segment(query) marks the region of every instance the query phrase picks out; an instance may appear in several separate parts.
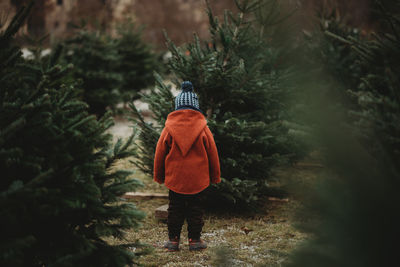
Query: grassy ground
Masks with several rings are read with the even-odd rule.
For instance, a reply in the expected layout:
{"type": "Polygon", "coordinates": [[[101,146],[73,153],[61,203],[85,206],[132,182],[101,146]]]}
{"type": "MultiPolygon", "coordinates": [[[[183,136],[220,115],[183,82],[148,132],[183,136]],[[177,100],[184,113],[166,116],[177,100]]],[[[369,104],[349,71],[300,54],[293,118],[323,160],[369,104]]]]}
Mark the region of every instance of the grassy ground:
{"type": "MultiPolygon", "coordinates": [[[[127,231],[126,242],[131,242],[139,240],[150,245],[153,249],[152,253],[141,257],[139,261],[143,266],[279,266],[287,259],[289,252],[307,237],[293,227],[295,211],[302,205],[298,198],[292,195],[287,202],[282,202],[265,200],[265,204],[261,212],[254,215],[206,214],[202,237],[208,244],[208,249],[198,252],[189,252],[187,243],[186,224],[184,227],[181,238],[181,251],[172,253],[164,251],[162,247],[167,238],[167,228],[165,222],[159,221],[154,217],[154,212],[157,207],[167,203],[168,199],[150,199],[132,200],[141,210],[145,211],[147,215],[141,228],[137,230],[127,231]],[[251,230],[246,234],[244,228],[251,230]],[[225,261],[226,265],[220,263],[225,261]]],[[[281,181],[295,180],[299,186],[313,180],[319,170],[293,167],[276,171],[281,181]]],[[[163,185],[159,185],[144,175],[138,173],[134,176],[143,182],[145,186],[139,191],[154,192],[167,192],[163,185]]],[[[122,162],[120,167],[130,167],[122,162]]],[[[109,240],[113,243],[122,241],[109,240]]]]}

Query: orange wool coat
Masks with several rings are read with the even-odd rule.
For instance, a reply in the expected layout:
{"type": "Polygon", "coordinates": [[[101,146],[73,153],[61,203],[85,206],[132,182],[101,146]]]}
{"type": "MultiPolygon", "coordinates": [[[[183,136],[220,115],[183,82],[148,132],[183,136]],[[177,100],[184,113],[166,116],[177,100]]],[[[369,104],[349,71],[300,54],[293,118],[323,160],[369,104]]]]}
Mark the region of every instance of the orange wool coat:
{"type": "Polygon", "coordinates": [[[195,194],[200,192],[206,188],[212,183],[218,183],[221,181],[220,176],[220,167],[217,149],[215,143],[213,136],[207,125],[205,118],[200,112],[189,109],[173,111],[168,116],[163,130],[157,144],[154,162],[154,180],[159,183],[164,183],[167,188],[177,193],[186,194],[195,194]]]}

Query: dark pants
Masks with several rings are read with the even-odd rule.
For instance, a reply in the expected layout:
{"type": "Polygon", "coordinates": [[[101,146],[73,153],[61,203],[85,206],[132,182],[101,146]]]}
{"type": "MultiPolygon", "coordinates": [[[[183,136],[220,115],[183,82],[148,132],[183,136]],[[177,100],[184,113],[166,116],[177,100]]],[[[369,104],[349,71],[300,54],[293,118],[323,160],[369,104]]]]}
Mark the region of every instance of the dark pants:
{"type": "Polygon", "coordinates": [[[203,217],[203,208],[201,199],[202,197],[202,192],[197,194],[189,195],[180,194],[169,190],[169,196],[168,219],[168,230],[169,238],[171,239],[176,237],[180,238],[181,229],[186,218],[188,226],[187,228],[188,232],[188,238],[195,239],[199,239],[201,234],[202,228],[204,224],[203,217]]]}

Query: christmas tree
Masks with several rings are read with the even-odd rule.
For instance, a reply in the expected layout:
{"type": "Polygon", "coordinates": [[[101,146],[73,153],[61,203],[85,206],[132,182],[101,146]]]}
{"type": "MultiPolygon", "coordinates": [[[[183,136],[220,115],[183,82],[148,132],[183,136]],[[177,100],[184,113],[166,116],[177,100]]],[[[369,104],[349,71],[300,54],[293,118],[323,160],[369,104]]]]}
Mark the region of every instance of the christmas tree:
{"type": "Polygon", "coordinates": [[[137,125],[140,130],[139,135],[139,141],[136,145],[138,149],[137,160],[133,162],[139,170],[150,176],[154,175],[153,174],[154,156],[157,142],[166,119],[168,115],[174,108],[174,97],[171,91],[171,86],[164,85],[162,77],[158,73],[153,73],[156,80],[156,89],[150,94],[141,94],[141,100],[144,102],[149,104],[149,108],[153,113],[152,117],[156,123],[146,121],[142,115],[140,110],[138,110],[132,102],[130,105],[134,115],[131,119],[134,124],[137,125]]]}
{"type": "MultiPolygon", "coordinates": [[[[195,34],[194,42],[179,48],[168,39],[168,48],[173,55],[169,63],[170,70],[175,76],[174,83],[178,88],[181,80],[191,80],[200,99],[200,108],[207,114],[208,124],[213,133],[218,149],[221,163],[222,183],[212,187],[209,192],[213,204],[218,203],[237,207],[250,206],[256,204],[260,196],[268,191],[267,182],[271,175],[271,169],[279,163],[298,155],[292,137],[288,134],[288,130],[281,122],[286,118],[285,101],[289,90],[282,85],[288,71],[284,64],[280,64],[282,50],[269,43],[264,35],[269,31],[256,20],[260,17],[259,9],[272,1],[235,1],[239,10],[238,15],[226,10],[222,23],[213,14],[208,4],[211,40],[201,41],[195,34]]],[[[173,96],[160,77],[157,81],[156,90],[143,98],[154,114],[155,124],[147,123],[136,109],[132,106],[138,124],[142,131],[140,136],[141,140],[138,166],[146,173],[151,174],[155,147],[161,128],[168,113],[173,111],[173,96]]]]}
{"type": "Polygon", "coordinates": [[[74,79],[82,81],[81,82],[83,100],[89,105],[89,112],[101,116],[106,112],[107,108],[111,109],[115,109],[116,104],[121,101],[120,89],[124,76],[117,70],[120,65],[121,58],[118,52],[116,40],[106,34],[99,31],[92,31],[81,29],[76,35],[69,39],[64,41],[64,50],[63,57],[65,64],[73,64],[74,66],[72,74],[74,79]]]}
{"type": "Polygon", "coordinates": [[[326,83],[330,85],[330,94],[335,94],[335,97],[340,96],[343,103],[348,97],[346,90],[357,87],[359,82],[359,78],[365,73],[358,61],[358,55],[354,50],[350,41],[345,40],[350,39],[358,41],[365,39],[360,29],[346,25],[340,17],[338,18],[329,13],[328,15],[318,18],[319,22],[316,29],[313,32],[309,31],[304,32],[306,50],[302,51],[307,59],[309,65],[319,69],[319,71],[326,74],[326,83]]]}
{"type": "Polygon", "coordinates": [[[34,2],[34,1],[17,13],[5,31],[0,33],[0,166],[1,173],[0,186],[0,213],[2,220],[0,248],[0,266],[132,266],[140,251],[136,249],[139,244],[109,245],[104,238],[111,237],[120,239],[124,238],[124,230],[137,227],[144,215],[133,204],[120,202],[119,197],[127,191],[135,190],[140,184],[137,180],[130,179],[130,171],[115,169],[114,165],[117,160],[132,156],[136,153],[132,148],[132,137],[124,143],[120,139],[113,147],[110,142],[111,136],[105,132],[113,124],[109,114],[98,120],[87,112],[87,104],[78,100],[77,83],[69,78],[70,69],[57,64],[60,50],[55,50],[51,57],[35,62],[26,61],[21,56],[21,51],[13,42],[13,38],[22,24],[34,2]]]}
{"type": "Polygon", "coordinates": [[[357,103],[357,109],[352,110],[350,113],[354,121],[353,125],[358,137],[371,153],[380,153],[381,150],[385,151],[395,162],[399,162],[400,158],[400,126],[398,122],[400,110],[400,98],[399,94],[400,86],[400,81],[397,74],[399,73],[400,67],[398,60],[400,56],[400,38],[398,34],[400,27],[400,1],[395,1],[397,8],[389,10],[387,7],[394,3],[383,5],[380,1],[376,1],[376,15],[379,19],[380,27],[383,31],[372,34],[372,39],[363,42],[353,39],[349,39],[360,58],[360,64],[364,70],[368,70],[360,79],[358,87],[350,89],[350,93],[357,103]],[[377,137],[380,142],[375,142],[377,137]]]}
{"type": "MultiPolygon", "coordinates": [[[[384,32],[373,34],[370,40],[357,40],[350,38],[344,41],[351,43],[357,53],[361,67],[369,71],[359,77],[358,87],[351,92],[357,101],[357,109],[350,112],[353,117],[352,127],[343,127],[349,120],[334,120],[328,108],[315,111],[326,116],[321,117],[320,137],[324,142],[327,153],[327,165],[330,169],[329,174],[323,178],[319,186],[312,194],[302,215],[303,219],[302,227],[310,234],[310,240],[295,252],[288,266],[390,266],[397,262],[397,242],[400,235],[398,228],[399,215],[396,211],[400,200],[397,190],[400,185],[400,159],[399,155],[400,117],[400,82],[398,78],[400,50],[400,39],[398,33],[400,29],[400,14],[378,2],[379,12],[373,15],[379,19],[380,27],[384,32]]],[[[400,0],[395,3],[400,7],[400,0]]]]}
{"type": "Polygon", "coordinates": [[[153,71],[162,69],[157,64],[156,56],[151,49],[142,39],[141,32],[132,22],[127,22],[118,26],[117,32],[117,36],[113,37],[104,32],[96,31],[90,31],[83,28],[78,31],[75,36],[63,42],[64,48],[63,58],[65,63],[74,65],[73,77],[82,81],[83,95],[83,100],[89,104],[89,109],[91,113],[101,115],[105,113],[107,109],[115,110],[117,104],[121,101],[125,103],[130,101],[139,97],[138,92],[154,82],[153,71]]]}
{"type": "Polygon", "coordinates": [[[131,22],[128,21],[118,26],[118,35],[116,38],[116,47],[118,54],[120,57],[119,64],[116,69],[117,72],[122,74],[122,83],[120,87],[122,98],[125,103],[135,99],[139,98],[138,92],[144,88],[148,87],[150,85],[154,84],[154,79],[153,72],[161,69],[157,63],[156,55],[152,51],[150,46],[145,43],[142,39],[142,30],[137,27],[131,22]]]}

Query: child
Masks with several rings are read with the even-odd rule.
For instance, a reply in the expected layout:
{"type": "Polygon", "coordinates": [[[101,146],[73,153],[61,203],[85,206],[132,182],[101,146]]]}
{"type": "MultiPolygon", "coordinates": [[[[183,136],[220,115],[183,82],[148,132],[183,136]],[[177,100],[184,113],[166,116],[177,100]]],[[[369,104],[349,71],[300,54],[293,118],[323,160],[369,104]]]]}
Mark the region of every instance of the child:
{"type": "Polygon", "coordinates": [[[168,227],[169,240],[164,247],[169,251],[178,251],[181,229],[186,218],[188,225],[189,251],[198,250],[207,248],[206,242],[200,239],[203,224],[204,226],[201,199],[202,192],[212,183],[218,183],[221,181],[220,176],[220,168],[218,154],[213,136],[207,125],[206,120],[199,108],[198,96],[193,91],[193,86],[191,82],[186,81],[182,83],[182,92],[175,98],[175,111],[168,115],[165,125],[157,144],[154,162],[154,180],[160,184],[164,183],[169,190],[168,227]]]}

